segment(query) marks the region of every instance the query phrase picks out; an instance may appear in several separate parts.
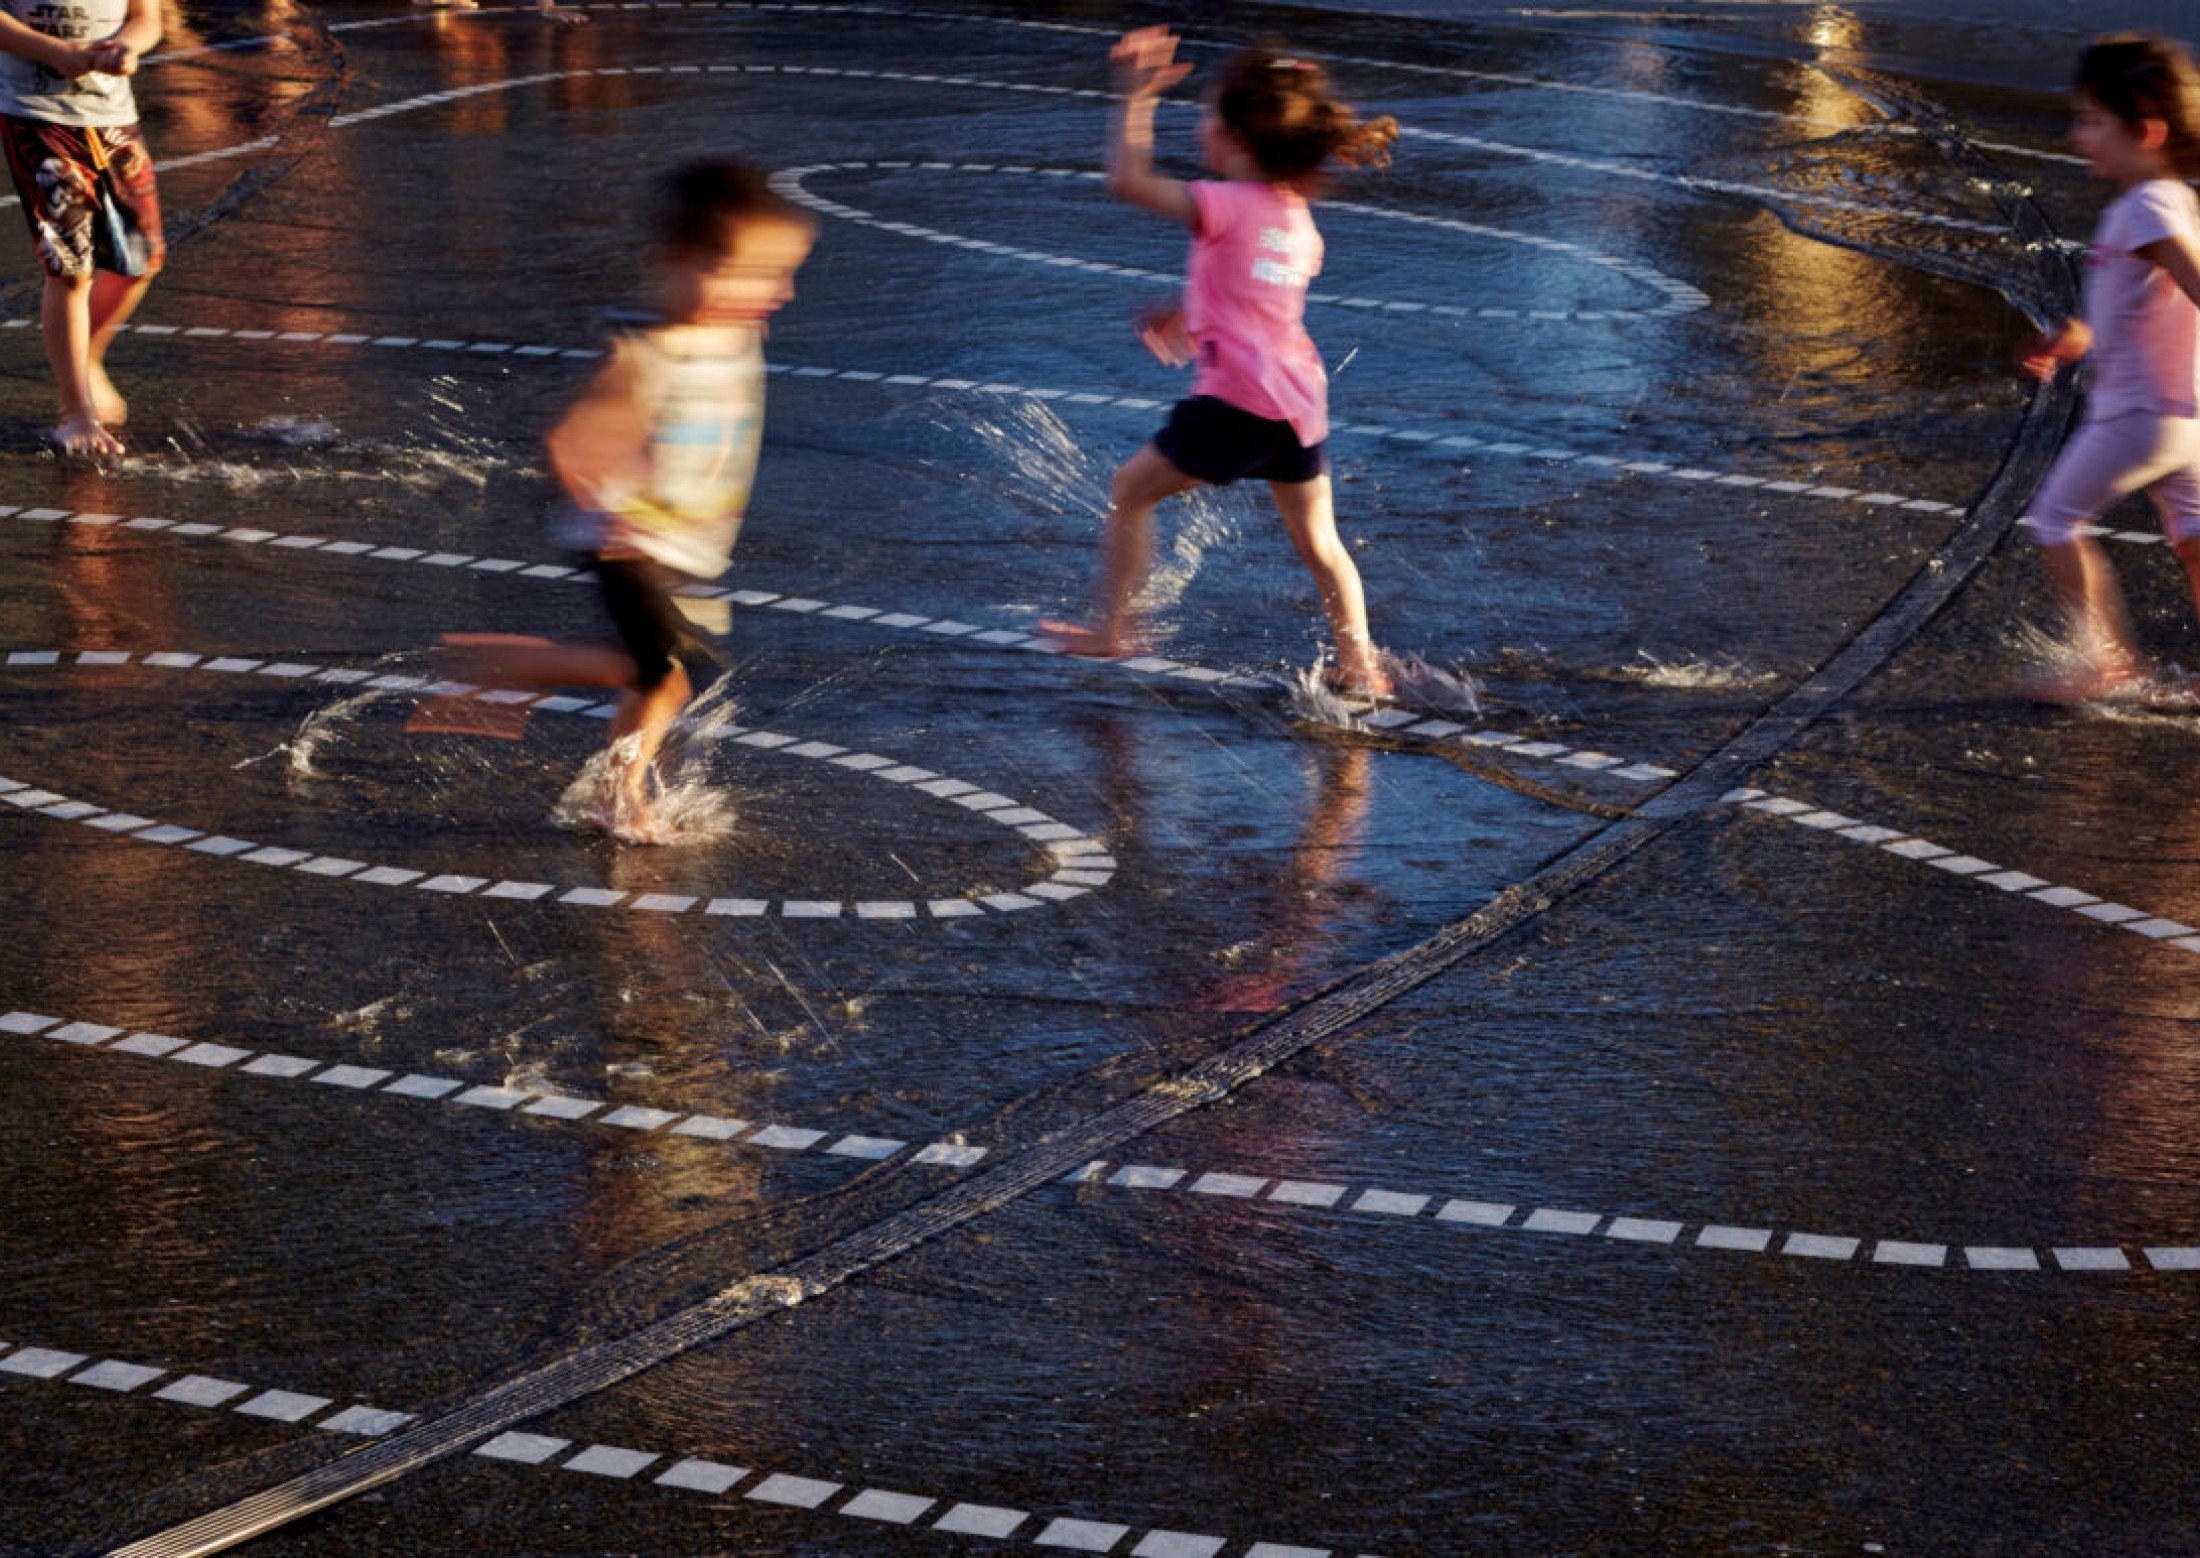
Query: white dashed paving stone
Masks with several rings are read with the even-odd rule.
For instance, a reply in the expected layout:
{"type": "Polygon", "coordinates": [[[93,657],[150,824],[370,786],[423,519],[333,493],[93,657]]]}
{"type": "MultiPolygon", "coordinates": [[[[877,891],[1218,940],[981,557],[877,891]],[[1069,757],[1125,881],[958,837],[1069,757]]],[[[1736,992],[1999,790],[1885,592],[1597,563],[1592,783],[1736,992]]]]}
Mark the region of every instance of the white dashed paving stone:
{"type": "Polygon", "coordinates": [[[1684,1225],[1676,1221],[1623,1217],[1616,1217],[1605,1231],[1605,1237],[1620,1241],[1665,1244],[1674,1243],[1684,1230],[1684,1225]]]}
{"type": "Polygon", "coordinates": [[[1002,1538],[1012,1535],[1029,1517],[1028,1512],[1000,1507],[958,1503],[932,1525],[931,1529],[955,1534],[1002,1538]]]}
{"type": "Polygon", "coordinates": [[[1862,1242],[1858,1239],[1839,1236],[1829,1236],[1801,1233],[1791,1233],[1783,1244],[1782,1253],[1793,1256],[1840,1261],[1846,1261],[1853,1257],[1862,1242]]]}
{"type": "Polygon", "coordinates": [[[638,1106],[624,1106],[602,1117],[600,1123],[646,1132],[655,1130],[681,1117],[677,1112],[638,1106]]]}
{"type": "Polygon", "coordinates": [[[681,1461],[654,1479],[657,1485],[713,1494],[724,1493],[746,1478],[748,1469],[690,1457],[681,1461]]]}
{"type": "Polygon", "coordinates": [[[1967,1265],[1973,1269],[2003,1271],[2036,1271],[2040,1269],[2040,1262],[2037,1252],[2029,1248],[2005,1247],[1967,1247],[1964,1253],[1967,1265]]]}
{"type": "Polygon", "coordinates": [[[1769,1248],[1773,1235],[1771,1230],[1714,1225],[1701,1229],[1696,1241],[1698,1247],[1747,1253],[1762,1253],[1769,1248]]]}
{"type": "Polygon", "coordinates": [[[1603,1220],[1602,1214],[1550,1208],[1542,1208],[1531,1213],[1521,1225],[1524,1231],[1580,1235],[1592,1233],[1603,1220]]]}
{"type": "Polygon", "coordinates": [[[1353,1210],[1393,1216],[1412,1217],[1418,1216],[1432,1198],[1427,1195],[1403,1193],[1370,1188],[1350,1204],[1353,1210]]]}
{"type": "Polygon", "coordinates": [[[1156,1530],[1147,1534],[1131,1551],[1133,1558],[1212,1558],[1226,1545],[1224,1539],[1205,1535],[1156,1530]]]}
{"type": "Polygon", "coordinates": [[[267,1390],[236,1406],[235,1410],[243,1414],[288,1423],[298,1423],[332,1404],[330,1398],[280,1390],[267,1390]]]}
{"type": "Polygon", "coordinates": [[[130,1392],[168,1372],[160,1368],[117,1360],[106,1360],[73,1376],[69,1383],[120,1392],[130,1392]]]}
{"type": "Polygon", "coordinates": [[[264,1054],[240,1068],[246,1073],[286,1079],[303,1076],[319,1068],[321,1062],[300,1057],[275,1054],[264,1054]]]}
{"type": "Polygon", "coordinates": [[[1166,1190],[1172,1188],[1186,1176],[1186,1171],[1180,1169],[1143,1165],[1125,1165],[1110,1177],[1109,1183],[1126,1188],[1166,1190]]]}
{"type": "Polygon", "coordinates": [[[1877,1263],[1915,1266],[1938,1267],[1945,1265],[1948,1251],[1945,1244],[1882,1240],[1875,1245],[1872,1259],[1877,1263]]]}
{"type": "Polygon", "coordinates": [[[933,1498],[869,1489],[858,1494],[841,1507],[838,1513],[845,1516],[901,1525],[912,1523],[938,1502],[933,1498]]]}
{"type": "Polygon", "coordinates": [[[154,1393],[156,1399],[209,1408],[215,1408],[246,1393],[251,1388],[244,1384],[193,1374],[154,1393]]]}
{"type": "Polygon", "coordinates": [[[501,1434],[474,1450],[472,1454],[485,1458],[534,1465],[546,1462],[569,1446],[570,1440],[514,1431],[501,1434]]]}
{"type": "Polygon", "coordinates": [[[1194,1193],[1240,1198],[1256,1197],[1269,1182],[1266,1178],[1221,1172],[1209,1172],[1203,1174],[1187,1188],[1194,1193]]]}
{"type": "Polygon", "coordinates": [[[1515,1205],[1453,1199],[1447,1202],[1436,1214],[1437,1220],[1483,1227],[1499,1227],[1505,1225],[1517,1210],[1515,1205]]]}
{"type": "Polygon", "coordinates": [[[21,1349],[0,1360],[0,1372],[42,1379],[53,1379],[87,1362],[87,1356],[58,1350],[31,1347],[21,1349]]]}
{"type": "Polygon", "coordinates": [[[1317,1208],[1333,1207],[1348,1191],[1348,1185],[1283,1180],[1270,1190],[1267,1199],[1276,1203],[1317,1208]]]}
{"type": "Polygon", "coordinates": [[[823,1131],[783,1125],[772,1125],[757,1131],[748,1138],[746,1145],[771,1147],[782,1150],[799,1151],[806,1150],[823,1140],[827,1133],[823,1131]]]}
{"type": "Polygon", "coordinates": [[[1072,1518],[1055,1518],[1033,1539],[1035,1545],[1081,1552],[1110,1553],[1131,1530],[1128,1526],[1072,1518]]]}
{"type": "Polygon", "coordinates": [[[773,1474],[743,1496],[749,1500],[809,1509],[817,1508],[836,1494],[844,1484],[784,1474],[773,1474]]]}
{"type": "Polygon", "coordinates": [[[2064,1271],[2086,1272],[2127,1271],[2131,1269],[2129,1259],[2120,1247],[2057,1247],[2052,1252],[2057,1265],[2064,1271]]]}
{"type": "Polygon", "coordinates": [[[355,1405],[324,1419],[316,1426],[324,1430],[364,1436],[377,1436],[391,1432],[414,1420],[413,1414],[355,1405]]]}
{"type": "Polygon", "coordinates": [[[631,1478],[663,1457],[657,1452],[597,1444],[564,1462],[561,1469],[618,1479],[631,1478]]]}

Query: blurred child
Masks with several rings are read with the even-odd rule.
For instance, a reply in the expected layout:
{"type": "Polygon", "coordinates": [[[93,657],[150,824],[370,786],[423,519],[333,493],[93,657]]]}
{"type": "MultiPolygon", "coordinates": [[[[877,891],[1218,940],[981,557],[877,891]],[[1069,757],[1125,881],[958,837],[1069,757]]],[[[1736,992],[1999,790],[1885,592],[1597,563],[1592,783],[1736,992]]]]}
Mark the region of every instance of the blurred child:
{"type": "Polygon", "coordinates": [[[793,296],[793,277],[813,245],[814,223],[750,169],[726,162],[700,162],[678,170],[666,181],[652,275],[661,322],[614,338],[606,365],[546,439],[550,463],[569,501],[555,522],[559,540],[589,554],[620,642],[602,647],[480,643],[453,656],[461,675],[503,686],[601,685],[625,690],[610,730],[614,776],[595,820],[626,843],[670,843],[679,835],[654,805],[654,759],[692,688],[682,657],[707,651],[695,637],[672,592],[686,581],[714,578],[726,569],[744,515],[761,441],[767,320],[793,296]]]}
{"type": "Polygon", "coordinates": [[[2072,140],[2096,174],[2120,190],[2098,222],[2085,291],[2085,315],[2028,342],[2019,356],[2022,369],[2043,382],[2091,353],[2092,372],[2082,424],[2056,461],[2034,501],[2030,514],[2049,577],[2085,662],[2079,672],[2036,685],[2035,694],[2051,701],[2083,701],[2144,680],[2147,674],[2113,568],[2088,528],[2117,499],[2148,490],[2188,578],[2200,616],[2200,202],[2186,179],[2200,176],[2200,71],[2178,46],[2152,36],[2120,35],[2096,41],[2081,56],[2075,81],[2072,140]]]}
{"type": "Polygon", "coordinates": [[[1060,647],[1074,654],[1113,658],[1135,648],[1132,599],[1151,565],[1154,510],[1161,500],[1203,484],[1224,485],[1249,476],[1266,481],[1295,548],[1317,585],[1336,645],[1331,684],[1348,693],[1386,697],[1392,688],[1369,633],[1360,577],[1336,530],[1327,465],[1327,383],[1322,361],[1302,325],[1305,291],[1324,253],[1308,202],[1324,188],[1323,167],[1332,160],[1349,167],[1383,163],[1398,132],[1389,117],[1362,124],[1334,98],[1319,66],[1264,43],[1235,55],[1207,95],[1199,139],[1203,161],[1224,180],[1184,183],[1153,171],[1152,130],[1156,101],[1193,68],[1173,59],[1178,40],[1162,27],[1126,33],[1110,53],[1121,98],[1109,150],[1108,188],[1117,198],[1183,224],[1194,235],[1181,307],[1147,318],[1140,331],[1145,344],[1164,363],[1197,362],[1190,398],[1176,405],[1165,427],[1114,474],[1092,625],[1045,624],[1060,647]]]}
{"type": "Polygon", "coordinates": [[[0,0],[0,140],[46,276],[41,303],[42,335],[58,393],[60,417],[51,439],[64,454],[120,456],[127,405],[105,373],[104,357],[115,334],[139,303],[165,252],[153,167],[140,127],[129,77],[163,33],[158,0],[0,0]]]}

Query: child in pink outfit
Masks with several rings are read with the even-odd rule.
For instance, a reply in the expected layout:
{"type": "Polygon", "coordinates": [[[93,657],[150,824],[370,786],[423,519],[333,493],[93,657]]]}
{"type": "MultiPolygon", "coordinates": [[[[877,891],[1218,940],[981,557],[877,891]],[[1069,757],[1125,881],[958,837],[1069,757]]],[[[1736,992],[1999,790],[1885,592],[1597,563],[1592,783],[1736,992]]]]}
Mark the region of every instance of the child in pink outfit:
{"type": "Polygon", "coordinates": [[[2082,701],[2143,680],[2146,673],[2114,572],[2090,527],[2113,502],[2143,489],[2153,498],[2172,548],[2185,568],[2200,616],[2200,200],[2185,179],[2200,175],[2200,72],[2175,44],[2127,34],[2098,41],[2081,57],[2074,99],[2072,139],[2096,174],[2120,186],[2097,228],[2085,293],[2085,316],[2027,344],[2020,366],[2043,381],[2090,353],[2093,368],[2084,420],[2036,495],[2029,519],[2086,664],[2075,674],[2042,683],[2032,690],[2049,701],[2082,701]]]}
{"type": "Polygon", "coordinates": [[[1192,68],[1173,59],[1178,39],[1156,26],[1128,33],[1111,51],[1122,101],[1110,147],[1108,188],[1116,197],[1182,223],[1195,235],[1181,307],[1148,317],[1140,334],[1164,363],[1197,362],[1191,397],[1175,407],[1164,429],[1114,474],[1093,625],[1044,624],[1067,652],[1110,658],[1134,649],[1133,596],[1150,567],[1154,510],[1162,500],[1203,484],[1224,485],[1250,476],[1267,482],[1298,554],[1316,581],[1337,646],[1331,682],[1352,693],[1386,697],[1392,688],[1369,633],[1360,576],[1336,532],[1325,447],[1328,431],[1326,374],[1302,322],[1306,288],[1321,266],[1323,248],[1308,205],[1330,159],[1352,167],[1383,160],[1397,129],[1388,117],[1363,124],[1329,95],[1325,75],[1311,63],[1260,45],[1233,57],[1206,103],[1201,132],[1202,159],[1228,181],[1186,183],[1154,173],[1151,128],[1157,100],[1192,68]]]}

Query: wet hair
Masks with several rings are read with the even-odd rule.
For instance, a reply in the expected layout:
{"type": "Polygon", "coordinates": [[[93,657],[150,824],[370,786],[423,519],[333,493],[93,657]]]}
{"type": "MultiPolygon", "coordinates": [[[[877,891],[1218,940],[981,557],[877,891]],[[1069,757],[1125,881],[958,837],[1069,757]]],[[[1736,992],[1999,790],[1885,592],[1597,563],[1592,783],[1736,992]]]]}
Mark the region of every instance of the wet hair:
{"type": "Polygon", "coordinates": [[[2158,120],[2168,127],[2165,155],[2173,170],[2185,178],[2200,177],[2200,71],[2183,48],[2165,39],[2147,34],[2128,33],[2102,37],[2082,53],[2076,72],[2074,87],[2134,130],[2145,120],[2158,120]]]}
{"type": "Polygon", "coordinates": [[[724,252],[742,226],[758,222],[781,223],[814,232],[815,218],[774,189],[763,172],[730,160],[707,160],[687,164],[666,175],[660,184],[656,239],[669,251],[695,253],[724,252]]]}
{"type": "Polygon", "coordinates": [[[1385,116],[1363,122],[1332,95],[1328,78],[1318,64],[1289,50],[1280,40],[1263,40],[1237,53],[1224,66],[1211,100],[1221,124],[1237,138],[1270,182],[1319,186],[1324,165],[1332,161],[1351,168],[1387,165],[1390,146],[1399,136],[1395,119],[1385,116]]]}

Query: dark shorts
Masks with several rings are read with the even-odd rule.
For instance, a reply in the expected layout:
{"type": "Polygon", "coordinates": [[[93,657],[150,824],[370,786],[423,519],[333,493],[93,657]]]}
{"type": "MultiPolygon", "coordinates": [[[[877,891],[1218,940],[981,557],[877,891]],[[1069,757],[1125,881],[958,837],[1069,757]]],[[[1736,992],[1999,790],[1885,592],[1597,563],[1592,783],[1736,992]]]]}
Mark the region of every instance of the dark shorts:
{"type": "Polygon", "coordinates": [[[1165,427],[1152,439],[1155,448],[1182,472],[1217,487],[1247,478],[1295,485],[1314,480],[1327,470],[1326,445],[1302,446],[1288,422],[1257,417],[1213,396],[1198,396],[1177,403],[1165,427]]]}
{"type": "Polygon", "coordinates": [[[166,252],[152,161],[138,125],[84,128],[0,115],[0,141],[44,270],[54,277],[83,277],[101,269],[133,278],[159,270],[166,252]]]}
{"type": "Polygon", "coordinates": [[[701,643],[672,599],[671,590],[682,578],[662,566],[641,558],[597,558],[592,559],[602,596],[623,645],[637,662],[639,691],[653,690],[667,679],[678,662],[688,658],[710,659],[710,651],[701,643]]]}

